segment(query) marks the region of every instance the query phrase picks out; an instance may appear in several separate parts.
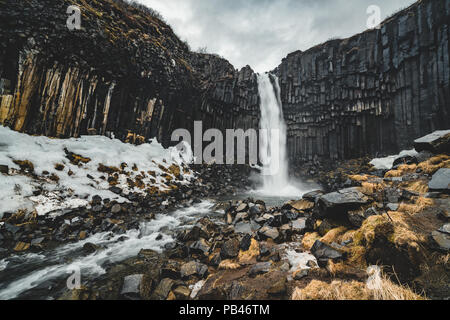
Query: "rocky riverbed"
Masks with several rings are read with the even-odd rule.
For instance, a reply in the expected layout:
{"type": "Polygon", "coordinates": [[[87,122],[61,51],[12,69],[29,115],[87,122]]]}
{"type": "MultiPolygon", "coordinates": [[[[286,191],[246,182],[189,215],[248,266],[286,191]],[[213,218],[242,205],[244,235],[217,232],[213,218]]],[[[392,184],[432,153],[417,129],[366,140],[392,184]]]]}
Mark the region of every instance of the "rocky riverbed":
{"type": "MultiPolygon", "coordinates": [[[[304,167],[307,172],[315,171],[315,177],[327,177],[323,190],[316,190],[280,205],[272,206],[257,198],[223,201],[243,194],[251,188],[251,169],[247,167],[206,165],[185,167],[195,173],[195,179],[189,184],[182,184],[174,177],[172,190],[150,194],[126,192],[113,185],[111,190],[129,201],[120,202],[94,195],[87,205],[43,216],[26,214],[22,211],[4,215],[0,223],[0,297],[4,299],[24,298],[43,299],[279,299],[326,299],[335,286],[348,289],[341,298],[379,298],[383,288],[367,288],[374,265],[379,265],[387,282],[407,299],[445,299],[450,297],[450,273],[449,262],[450,236],[448,220],[450,207],[449,184],[450,157],[446,148],[432,149],[436,141],[448,143],[448,133],[428,141],[428,146],[416,145],[421,151],[413,156],[403,156],[384,159],[385,169],[376,168],[365,159],[348,161],[337,169],[322,170],[323,166],[319,161],[304,167]],[[77,289],[67,290],[67,279],[74,270],[80,270],[81,286],[77,289]]],[[[118,172],[112,170],[103,172],[107,181],[118,172]]],[[[31,175],[29,166],[23,166],[23,174],[31,175]]]]}

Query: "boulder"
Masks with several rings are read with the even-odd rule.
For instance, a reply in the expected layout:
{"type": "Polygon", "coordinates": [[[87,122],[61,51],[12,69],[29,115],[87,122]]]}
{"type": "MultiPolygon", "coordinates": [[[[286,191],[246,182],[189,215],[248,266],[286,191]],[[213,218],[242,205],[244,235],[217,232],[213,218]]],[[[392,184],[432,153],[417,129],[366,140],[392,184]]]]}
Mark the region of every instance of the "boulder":
{"type": "Polygon", "coordinates": [[[347,212],[350,210],[354,210],[359,208],[363,205],[368,203],[369,201],[368,197],[361,193],[357,186],[352,188],[348,188],[321,196],[318,201],[321,215],[325,216],[329,215],[333,215],[347,212]]]}
{"type": "Polygon", "coordinates": [[[241,223],[237,223],[234,227],[236,233],[247,234],[252,234],[252,225],[249,223],[243,222],[239,222],[241,223]]]}
{"type": "Polygon", "coordinates": [[[450,235],[447,233],[442,232],[438,231],[433,231],[431,235],[432,238],[436,243],[439,247],[440,250],[446,252],[450,251],[450,235]]]}
{"type": "Polygon", "coordinates": [[[140,290],[142,282],[144,275],[142,274],[135,274],[137,275],[132,275],[125,277],[123,283],[121,293],[121,295],[129,299],[133,300],[140,299],[141,297],[140,290]]]}
{"type": "Polygon", "coordinates": [[[250,268],[249,275],[252,277],[262,274],[267,273],[271,270],[272,264],[271,260],[267,262],[263,262],[255,264],[251,269],[250,268]]]}
{"type": "Polygon", "coordinates": [[[299,218],[291,223],[293,233],[302,235],[303,234],[306,232],[307,228],[306,224],[307,220],[307,218],[299,218]]]}
{"type": "Polygon", "coordinates": [[[303,195],[303,199],[308,201],[315,202],[324,194],[324,192],[320,190],[316,190],[311,192],[310,192],[303,195]]]}
{"type": "Polygon", "coordinates": [[[201,263],[193,261],[183,264],[180,270],[181,276],[184,280],[184,278],[189,278],[192,276],[196,276],[200,278],[204,278],[207,275],[208,271],[208,267],[205,265],[201,263]]]}
{"type": "Polygon", "coordinates": [[[445,130],[443,131],[436,131],[428,135],[418,139],[414,141],[414,147],[417,152],[425,151],[429,151],[436,154],[443,153],[450,153],[450,130],[445,130]]]}
{"type": "Polygon", "coordinates": [[[232,259],[237,257],[239,253],[240,242],[236,239],[232,239],[227,241],[223,244],[223,245],[221,249],[221,258],[224,259],[232,259]]]}
{"type": "Polygon", "coordinates": [[[197,241],[191,244],[192,245],[188,248],[194,253],[208,255],[208,254],[210,250],[210,245],[203,239],[201,239],[197,241]]]}
{"type": "Polygon", "coordinates": [[[155,289],[151,296],[151,300],[166,300],[175,283],[175,281],[171,279],[167,278],[163,278],[155,289]]]}
{"type": "Polygon", "coordinates": [[[450,168],[441,168],[433,175],[432,179],[429,183],[429,187],[430,191],[446,191],[446,192],[450,191],[450,168]]]}
{"type": "Polygon", "coordinates": [[[275,241],[276,240],[278,239],[280,235],[277,229],[278,228],[274,228],[267,226],[265,226],[259,230],[258,233],[262,240],[265,240],[269,238],[275,241]]]}
{"type": "Polygon", "coordinates": [[[339,260],[343,258],[343,254],[330,246],[324,243],[319,240],[316,240],[316,241],[311,249],[311,253],[315,256],[319,263],[319,264],[326,265],[326,264],[330,259],[334,261],[339,260]]]}
{"type": "Polygon", "coordinates": [[[5,165],[0,165],[0,173],[3,174],[8,174],[9,170],[9,167],[5,165]]]}

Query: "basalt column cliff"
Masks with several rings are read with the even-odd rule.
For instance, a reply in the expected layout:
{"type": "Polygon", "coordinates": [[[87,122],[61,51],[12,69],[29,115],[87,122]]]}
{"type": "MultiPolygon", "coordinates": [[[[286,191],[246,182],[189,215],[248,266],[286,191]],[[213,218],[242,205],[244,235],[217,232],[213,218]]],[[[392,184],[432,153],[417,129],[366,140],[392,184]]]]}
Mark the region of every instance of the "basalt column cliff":
{"type": "MultiPolygon", "coordinates": [[[[38,0],[22,1],[2,0],[0,15],[0,123],[19,131],[61,137],[95,134],[107,135],[134,142],[153,137],[168,145],[173,131],[178,128],[193,130],[194,120],[203,120],[203,129],[258,128],[260,115],[257,78],[250,66],[238,71],[226,60],[211,54],[193,53],[158,16],[146,9],[134,7],[120,0],[38,0]],[[66,25],[68,5],[78,5],[82,13],[81,30],[70,31],[66,25]]],[[[292,160],[311,159],[315,156],[336,159],[359,157],[366,154],[393,153],[412,146],[413,139],[436,130],[450,128],[449,47],[450,0],[422,0],[384,21],[380,29],[370,30],[348,39],[330,41],[306,51],[290,53],[275,71],[280,79],[283,108],[288,127],[288,150],[292,160]]]]}
{"type": "Polygon", "coordinates": [[[172,131],[178,128],[192,129],[194,120],[203,120],[203,128],[243,128],[254,127],[258,122],[257,79],[249,67],[237,72],[226,60],[213,55],[193,53],[173,32],[171,28],[163,22],[148,9],[133,7],[120,0],[75,1],[58,0],[10,1],[1,1],[0,20],[0,102],[0,123],[19,131],[58,137],[67,137],[88,134],[99,134],[113,136],[124,140],[141,141],[145,138],[157,137],[165,145],[169,144],[172,131]],[[81,30],[70,31],[65,24],[68,17],[66,12],[69,5],[77,5],[82,10],[81,30]]]}
{"type": "Polygon", "coordinates": [[[380,29],[365,32],[345,40],[333,40],[304,52],[294,52],[287,56],[276,70],[281,80],[283,106],[289,129],[288,145],[291,158],[296,159],[303,158],[310,159],[316,155],[328,158],[352,158],[368,154],[394,153],[406,148],[411,148],[414,139],[438,129],[450,128],[449,40],[450,0],[425,0],[418,2],[383,22],[380,29]]]}

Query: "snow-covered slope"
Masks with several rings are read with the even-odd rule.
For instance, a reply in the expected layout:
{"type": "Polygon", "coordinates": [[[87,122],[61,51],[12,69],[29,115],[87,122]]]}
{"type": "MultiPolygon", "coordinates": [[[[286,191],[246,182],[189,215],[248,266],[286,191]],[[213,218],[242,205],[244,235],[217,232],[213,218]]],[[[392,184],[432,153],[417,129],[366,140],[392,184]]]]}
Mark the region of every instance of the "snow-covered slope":
{"type": "Polygon", "coordinates": [[[54,139],[42,136],[31,136],[13,131],[0,125],[0,165],[9,166],[8,174],[0,173],[0,218],[6,212],[13,212],[22,209],[42,215],[59,209],[83,206],[95,195],[123,202],[128,200],[108,190],[113,186],[120,188],[125,195],[130,192],[151,193],[170,190],[175,180],[183,184],[188,184],[195,174],[185,166],[194,160],[190,146],[184,143],[166,150],[156,140],[137,146],[101,136],[84,136],[80,138],[62,139],[54,139]]]}

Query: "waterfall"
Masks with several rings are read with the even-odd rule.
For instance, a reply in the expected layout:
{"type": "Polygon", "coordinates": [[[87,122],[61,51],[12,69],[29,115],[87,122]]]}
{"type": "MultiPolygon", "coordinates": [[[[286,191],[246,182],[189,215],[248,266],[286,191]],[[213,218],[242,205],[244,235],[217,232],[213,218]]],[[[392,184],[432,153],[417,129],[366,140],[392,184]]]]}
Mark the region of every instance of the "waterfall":
{"type": "Polygon", "coordinates": [[[287,130],[283,115],[279,84],[277,76],[266,74],[258,75],[258,86],[261,103],[260,137],[259,152],[260,160],[263,166],[261,172],[263,188],[257,192],[270,196],[298,196],[302,193],[291,184],[289,177],[289,171],[286,147],[287,143],[287,130]],[[275,78],[272,83],[270,77],[275,78]]]}

